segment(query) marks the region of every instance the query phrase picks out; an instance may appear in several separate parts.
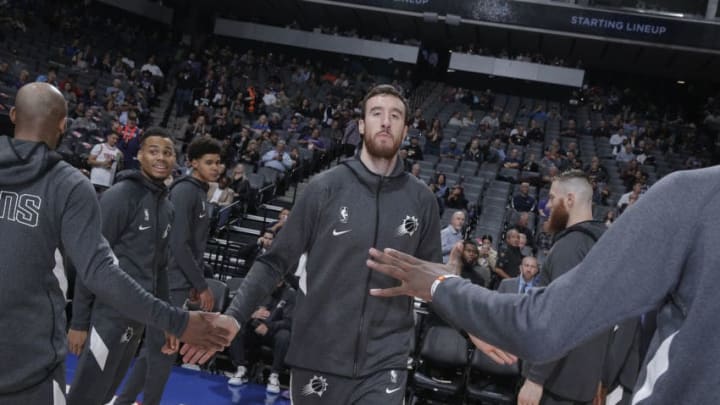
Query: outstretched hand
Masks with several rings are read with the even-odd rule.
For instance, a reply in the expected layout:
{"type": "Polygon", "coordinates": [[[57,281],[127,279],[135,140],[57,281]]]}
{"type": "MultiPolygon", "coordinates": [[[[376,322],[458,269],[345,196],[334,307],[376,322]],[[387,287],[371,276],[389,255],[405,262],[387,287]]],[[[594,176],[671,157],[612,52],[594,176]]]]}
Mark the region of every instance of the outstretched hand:
{"type": "Polygon", "coordinates": [[[223,347],[210,347],[194,344],[190,342],[184,344],[180,350],[180,354],[183,355],[183,362],[190,364],[204,364],[217,352],[223,350],[224,347],[229,346],[232,341],[239,331],[239,325],[235,319],[227,315],[213,314],[215,317],[212,322],[213,327],[226,332],[229,339],[223,347]]]}
{"type": "Polygon", "coordinates": [[[389,297],[404,295],[420,298],[428,302],[432,300],[430,292],[433,282],[442,275],[459,274],[458,269],[460,265],[462,252],[462,243],[460,242],[454,246],[448,264],[434,263],[418,259],[412,256],[393,249],[386,249],[382,251],[373,248],[369,249],[370,257],[366,264],[372,269],[401,281],[401,286],[384,289],[371,289],[370,294],[374,296],[389,297]]]}
{"type": "Polygon", "coordinates": [[[181,341],[204,349],[217,351],[222,350],[230,344],[238,330],[237,323],[233,320],[234,326],[223,318],[230,318],[216,313],[205,313],[192,310],[189,314],[189,320],[186,328],[180,338],[181,341]]]}
{"type": "Polygon", "coordinates": [[[470,339],[476,348],[482,352],[486,355],[492,360],[498,364],[503,365],[511,365],[516,363],[518,359],[515,355],[511,354],[500,349],[482,340],[471,334],[469,334],[470,339]]]}

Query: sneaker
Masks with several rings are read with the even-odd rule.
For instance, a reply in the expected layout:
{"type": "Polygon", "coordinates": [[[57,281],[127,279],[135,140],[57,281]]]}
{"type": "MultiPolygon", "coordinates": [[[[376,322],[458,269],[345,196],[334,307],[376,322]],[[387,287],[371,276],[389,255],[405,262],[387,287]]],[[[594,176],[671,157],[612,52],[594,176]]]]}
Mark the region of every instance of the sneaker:
{"type": "Polygon", "coordinates": [[[280,388],[279,377],[278,373],[272,373],[270,374],[266,388],[267,393],[277,394],[280,392],[280,388]]]}
{"type": "Polygon", "coordinates": [[[247,371],[247,370],[245,366],[239,366],[238,365],[237,370],[229,380],[228,379],[228,384],[237,386],[245,384],[248,380],[247,375],[246,377],[247,371]]]}

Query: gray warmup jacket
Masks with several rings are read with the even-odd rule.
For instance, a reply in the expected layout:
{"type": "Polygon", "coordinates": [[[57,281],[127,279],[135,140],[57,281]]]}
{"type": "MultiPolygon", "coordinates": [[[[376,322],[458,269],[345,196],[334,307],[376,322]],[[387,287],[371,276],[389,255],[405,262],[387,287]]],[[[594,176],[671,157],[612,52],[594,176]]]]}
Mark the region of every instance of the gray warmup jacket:
{"type": "Polygon", "coordinates": [[[720,256],[718,249],[720,234],[720,166],[710,168],[672,173],[660,180],[634,205],[625,211],[599,240],[580,264],[545,288],[535,289],[526,295],[498,294],[459,279],[450,279],[440,284],[433,298],[433,308],[451,324],[530,361],[547,362],[561,357],[575,346],[627,319],[657,309],[657,328],[635,386],[634,403],[638,405],[692,405],[720,403],[720,304],[717,288],[720,283],[720,256]]]}
{"type": "Polygon", "coordinates": [[[414,325],[412,300],[406,297],[384,298],[370,297],[369,289],[397,286],[395,280],[369,269],[366,264],[369,248],[393,248],[427,260],[441,261],[440,227],[437,203],[426,185],[404,171],[401,164],[397,165],[390,176],[384,177],[372,173],[358,159],[352,159],[315,177],[295,205],[289,218],[268,252],[257,259],[227,312],[244,325],[259,302],[273,290],[286,273],[293,271],[300,255],[307,252],[305,273],[301,278],[293,319],[291,345],[285,361],[291,366],[348,377],[363,377],[384,369],[405,369],[414,325]]]}
{"type": "MultiPolygon", "coordinates": [[[[536,363],[531,364],[525,363],[523,370],[523,375],[532,381],[543,386],[546,391],[559,396],[577,401],[586,402],[592,401],[602,376],[603,365],[610,339],[610,329],[602,332],[583,344],[576,347],[560,360],[542,364],[536,363]]],[[[554,244],[548,255],[538,279],[538,287],[550,284],[579,264],[607,228],[601,221],[584,221],[569,227],[556,235],[554,244]]],[[[538,338],[535,343],[543,344],[542,338],[538,338]]]]}
{"type": "MultiPolygon", "coordinates": [[[[100,202],[102,219],[102,232],[119,261],[120,267],[146,290],[159,298],[169,301],[169,294],[167,272],[168,250],[168,238],[170,234],[173,214],[172,205],[167,198],[167,189],[164,185],[153,182],[136,170],[131,170],[119,173],[116,184],[102,194],[100,202]]],[[[93,295],[77,278],[76,285],[76,293],[73,299],[73,316],[71,320],[71,328],[78,330],[88,330],[90,323],[90,315],[93,295]]]]}
{"type": "Polygon", "coordinates": [[[0,246],[0,285],[4,291],[0,295],[0,332],[0,363],[7,365],[0,380],[0,394],[8,394],[25,390],[49,378],[55,369],[64,363],[66,351],[65,314],[65,298],[52,271],[55,265],[54,251],[60,248],[77,269],[78,278],[101,299],[127,316],[140,322],[156,325],[175,334],[182,334],[187,323],[187,314],[162,302],[146,292],[117,266],[115,257],[101,234],[100,211],[95,192],[89,181],[80,172],[64,162],[43,143],[20,141],[0,136],[0,246]]]}
{"type": "Polygon", "coordinates": [[[175,181],[170,188],[170,198],[175,210],[175,215],[173,225],[173,231],[170,236],[170,258],[168,274],[170,289],[174,290],[195,288],[198,292],[208,288],[204,275],[204,254],[209,234],[209,228],[210,222],[207,198],[208,185],[190,176],[185,176],[175,181]]]}

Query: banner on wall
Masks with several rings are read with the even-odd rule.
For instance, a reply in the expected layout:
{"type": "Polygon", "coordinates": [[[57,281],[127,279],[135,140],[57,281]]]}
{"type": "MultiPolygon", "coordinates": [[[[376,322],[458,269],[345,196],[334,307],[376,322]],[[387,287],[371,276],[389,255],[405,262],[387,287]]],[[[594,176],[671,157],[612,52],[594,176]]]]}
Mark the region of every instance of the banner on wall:
{"type": "Polygon", "coordinates": [[[519,1],[497,0],[325,0],[332,3],[343,3],[347,5],[362,5],[421,13],[430,12],[440,15],[456,15],[465,19],[556,31],[565,33],[590,35],[611,39],[620,39],[704,49],[720,50],[720,24],[697,20],[687,20],[609,11],[590,8],[560,6],[551,4],[519,1]]]}

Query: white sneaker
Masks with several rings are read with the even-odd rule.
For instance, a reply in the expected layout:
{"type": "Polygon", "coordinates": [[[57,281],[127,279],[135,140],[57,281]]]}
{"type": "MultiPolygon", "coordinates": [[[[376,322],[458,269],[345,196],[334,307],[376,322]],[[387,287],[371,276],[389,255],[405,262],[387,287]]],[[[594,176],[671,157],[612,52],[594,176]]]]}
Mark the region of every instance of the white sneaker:
{"type": "Polygon", "coordinates": [[[247,370],[245,366],[238,366],[236,371],[233,375],[228,381],[228,384],[237,386],[245,384],[248,380],[247,375],[246,377],[247,370]]]}
{"type": "Polygon", "coordinates": [[[270,393],[277,394],[280,392],[280,386],[278,373],[271,373],[268,379],[268,382],[266,387],[266,391],[270,393]]]}

